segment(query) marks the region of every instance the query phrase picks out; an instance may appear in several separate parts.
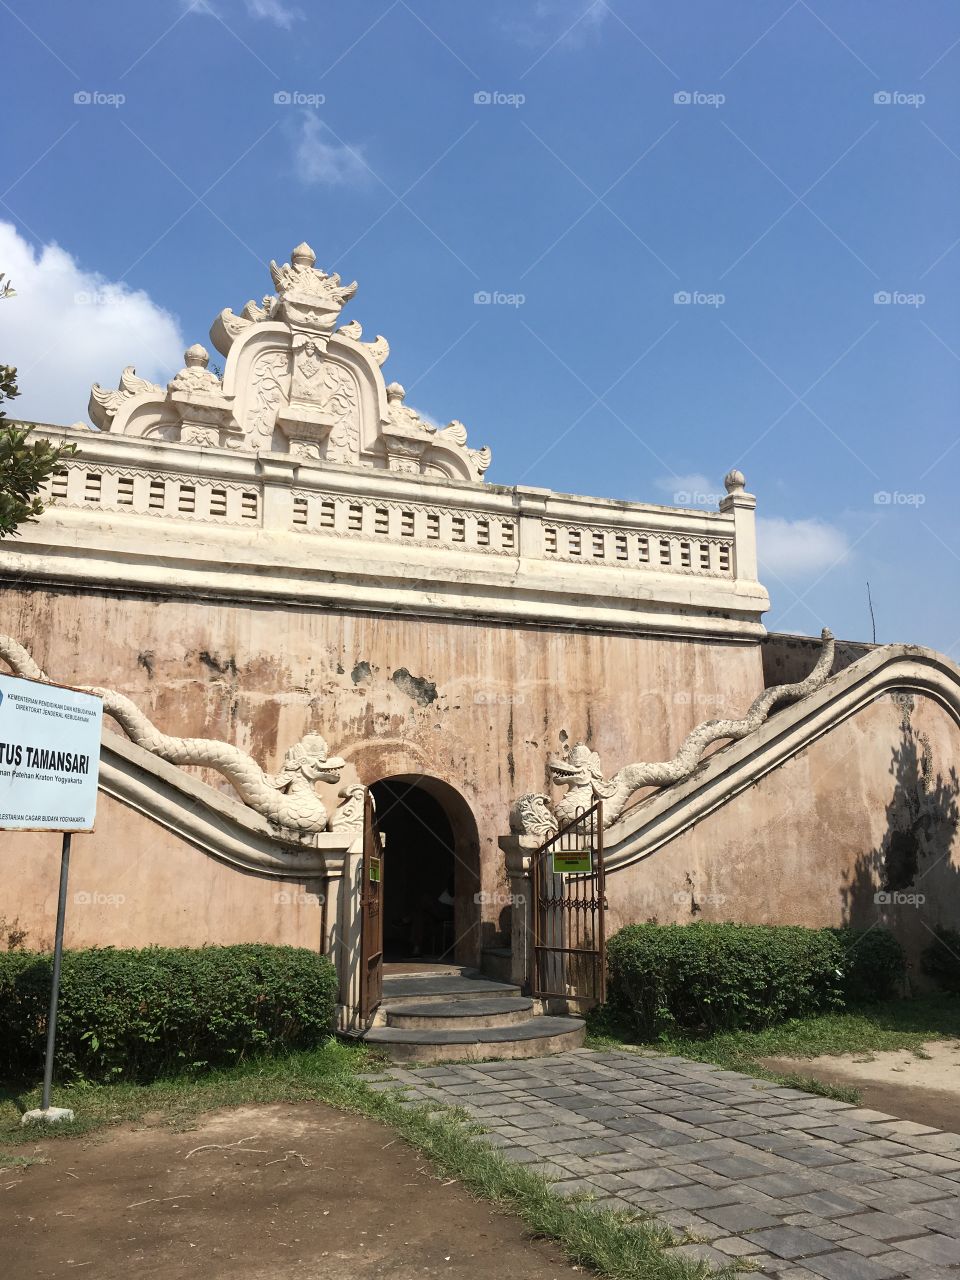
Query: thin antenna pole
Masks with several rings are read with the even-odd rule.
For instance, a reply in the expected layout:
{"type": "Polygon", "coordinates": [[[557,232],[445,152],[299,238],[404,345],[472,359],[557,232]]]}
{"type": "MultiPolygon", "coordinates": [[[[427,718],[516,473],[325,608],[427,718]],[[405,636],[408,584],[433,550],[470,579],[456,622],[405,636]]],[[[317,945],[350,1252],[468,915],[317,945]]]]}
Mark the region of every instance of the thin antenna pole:
{"type": "Polygon", "coordinates": [[[872,642],[876,645],[876,624],[869,581],[866,582],[867,589],[868,603],[872,626],[872,642]]]}

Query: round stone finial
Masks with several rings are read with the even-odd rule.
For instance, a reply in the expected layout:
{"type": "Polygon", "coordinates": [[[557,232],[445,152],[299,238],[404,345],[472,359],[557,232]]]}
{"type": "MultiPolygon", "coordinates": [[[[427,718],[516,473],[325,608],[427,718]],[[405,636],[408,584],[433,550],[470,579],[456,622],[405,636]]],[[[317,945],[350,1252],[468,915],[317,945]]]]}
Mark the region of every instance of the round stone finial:
{"type": "Polygon", "coordinates": [[[387,398],[389,403],[393,403],[398,401],[403,402],[406,393],[403,385],[398,382],[393,382],[387,385],[386,390],[387,398]]]}
{"type": "Polygon", "coordinates": [[[209,361],[209,353],[201,344],[197,343],[188,348],[184,354],[185,366],[189,368],[196,367],[206,368],[209,361]]]}
{"type": "Polygon", "coordinates": [[[746,481],[743,472],[735,468],[729,471],[725,477],[724,483],[728,494],[740,493],[744,491],[746,481]]]}
{"type": "Polygon", "coordinates": [[[294,248],[291,254],[291,263],[295,266],[303,266],[314,267],[316,260],[316,255],[310,246],[306,242],[302,242],[294,248]]]}

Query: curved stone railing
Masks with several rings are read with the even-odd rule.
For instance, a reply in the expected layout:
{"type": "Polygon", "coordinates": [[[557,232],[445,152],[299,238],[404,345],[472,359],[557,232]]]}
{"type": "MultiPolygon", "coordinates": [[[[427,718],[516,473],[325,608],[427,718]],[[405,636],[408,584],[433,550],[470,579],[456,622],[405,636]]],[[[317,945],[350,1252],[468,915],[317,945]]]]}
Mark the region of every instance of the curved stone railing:
{"type": "Polygon", "coordinates": [[[899,644],[880,647],[830,678],[820,690],[777,712],[756,733],[711,755],[694,775],[643,800],[607,829],[605,840],[605,868],[608,875],[630,866],[652,854],[883,695],[895,692],[917,693],[937,701],[960,725],[960,667],[943,655],[924,647],[899,644]]]}
{"type": "Polygon", "coordinates": [[[300,842],[282,837],[270,823],[249,807],[114,733],[103,733],[99,790],[141,813],[207,855],[242,870],[290,880],[339,877],[346,856],[361,837],[357,830],[314,833],[300,842]]]}

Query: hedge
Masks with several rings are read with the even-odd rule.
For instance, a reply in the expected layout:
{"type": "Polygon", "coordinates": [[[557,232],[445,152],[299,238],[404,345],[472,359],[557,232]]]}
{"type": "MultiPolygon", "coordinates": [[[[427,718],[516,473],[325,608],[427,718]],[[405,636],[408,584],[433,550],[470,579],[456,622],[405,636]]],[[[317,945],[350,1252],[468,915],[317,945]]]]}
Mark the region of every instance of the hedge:
{"type": "Polygon", "coordinates": [[[960,931],[944,926],[937,926],[935,930],[935,940],[921,954],[921,968],[923,973],[932,978],[941,989],[952,994],[960,994],[960,931]]]}
{"type": "Polygon", "coordinates": [[[842,928],[830,930],[838,940],[843,954],[840,965],[845,1002],[855,1005],[889,999],[900,993],[907,971],[906,957],[901,945],[892,933],[880,926],[864,930],[842,928]]]}
{"type": "Polygon", "coordinates": [[[635,924],[622,929],[610,939],[607,951],[609,983],[608,1015],[644,1038],[679,1030],[702,1033],[756,1029],[792,1018],[834,1011],[843,1007],[846,981],[844,966],[856,976],[857,985],[865,985],[864,967],[873,953],[850,947],[845,931],[819,930],[790,926],[770,926],[699,922],[686,925],[635,924]]]}
{"type": "MultiPolygon", "coordinates": [[[[306,949],[264,945],[241,945],[195,949],[150,947],[142,950],[94,949],[63,952],[55,1069],[59,1079],[146,1081],[157,1077],[234,1063],[254,1054],[283,1052],[315,1046],[331,1032],[337,986],[335,970],[328,960],[306,949]]],[[[53,957],[12,951],[0,954],[0,1079],[29,1081],[42,1074],[53,957]]]]}

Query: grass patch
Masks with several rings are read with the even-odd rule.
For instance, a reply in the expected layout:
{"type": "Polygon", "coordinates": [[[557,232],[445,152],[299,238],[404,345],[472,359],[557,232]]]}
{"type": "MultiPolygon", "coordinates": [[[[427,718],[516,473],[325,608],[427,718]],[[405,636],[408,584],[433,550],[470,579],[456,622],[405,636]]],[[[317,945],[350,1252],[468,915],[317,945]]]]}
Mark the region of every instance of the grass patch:
{"type": "Polygon", "coordinates": [[[739,1273],[736,1264],[717,1272],[703,1262],[668,1253],[666,1248],[677,1241],[669,1230],[644,1213],[618,1214],[594,1208],[588,1200],[573,1200],[556,1195],[545,1178],[508,1160],[478,1139],[482,1129],[462,1114],[450,1109],[409,1105],[398,1092],[372,1090],[357,1074],[378,1068],[381,1061],[362,1046],[345,1045],[332,1039],[318,1049],[252,1062],[194,1077],[173,1078],[142,1085],[124,1083],[56,1086],[53,1102],[76,1110],[75,1123],[41,1128],[20,1126],[22,1111],[39,1104],[40,1091],[0,1090],[0,1140],[8,1149],[0,1152],[0,1166],[18,1167],[36,1159],[16,1154],[15,1147],[40,1140],[62,1140],[124,1124],[148,1123],[187,1129],[203,1114],[219,1108],[282,1102],[319,1101],[364,1115],[390,1126],[429,1160],[439,1175],[456,1178],[468,1191],[521,1218],[534,1237],[556,1241],[573,1263],[615,1280],[732,1280],[739,1273]]]}
{"type": "MultiPolygon", "coordinates": [[[[830,1085],[803,1075],[780,1075],[761,1066],[761,1058],[810,1058],[826,1055],[859,1054],[906,1049],[923,1058],[926,1041],[960,1038],[960,998],[937,994],[906,1000],[895,999],[848,1011],[791,1020],[759,1031],[721,1032],[708,1036],[667,1035],[656,1042],[635,1046],[645,1050],[688,1057],[844,1101],[859,1103],[860,1091],[848,1086],[830,1085]]],[[[609,1048],[636,1043],[617,1027],[605,1027],[599,1019],[588,1042],[592,1047],[609,1048]]]]}
{"type": "Polygon", "coordinates": [[[221,1107],[316,1100],[347,1106],[351,1090],[362,1088],[355,1075],[377,1063],[368,1051],[330,1039],[319,1048],[282,1057],[258,1059],[233,1067],[212,1070],[202,1077],[173,1077],[142,1085],[131,1083],[54,1085],[53,1104],[72,1108],[78,1117],[72,1124],[44,1127],[20,1126],[22,1111],[40,1106],[41,1088],[23,1091],[8,1087],[0,1090],[0,1142],[13,1145],[51,1139],[67,1138],[112,1126],[151,1121],[174,1127],[189,1127],[199,1115],[221,1107]]]}

